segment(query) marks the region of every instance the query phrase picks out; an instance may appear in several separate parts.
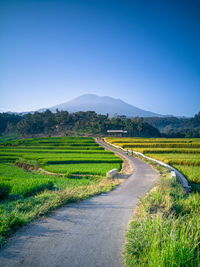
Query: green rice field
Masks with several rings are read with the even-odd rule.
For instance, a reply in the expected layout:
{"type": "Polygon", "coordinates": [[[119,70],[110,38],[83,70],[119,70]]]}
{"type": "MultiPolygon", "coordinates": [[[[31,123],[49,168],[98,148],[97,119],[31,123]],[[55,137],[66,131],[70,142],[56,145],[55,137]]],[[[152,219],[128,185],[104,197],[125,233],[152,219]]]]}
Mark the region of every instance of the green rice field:
{"type": "Polygon", "coordinates": [[[120,182],[105,178],[107,172],[114,168],[121,169],[122,164],[122,160],[114,155],[112,152],[106,151],[95,142],[93,138],[81,137],[52,137],[50,138],[34,138],[14,140],[4,139],[0,144],[0,240],[0,245],[5,241],[8,235],[23,225],[54,208],[66,203],[80,200],[99,193],[109,191],[120,182]]]}
{"type": "Polygon", "coordinates": [[[101,147],[92,138],[64,137],[57,138],[51,137],[53,138],[41,138],[17,140],[10,142],[5,142],[4,144],[0,144],[0,163],[16,162],[20,161],[27,162],[31,161],[42,168],[52,171],[56,174],[60,173],[75,174],[105,175],[108,170],[115,167],[119,170],[121,167],[122,160],[114,155],[112,152],[106,151],[101,147]]]}

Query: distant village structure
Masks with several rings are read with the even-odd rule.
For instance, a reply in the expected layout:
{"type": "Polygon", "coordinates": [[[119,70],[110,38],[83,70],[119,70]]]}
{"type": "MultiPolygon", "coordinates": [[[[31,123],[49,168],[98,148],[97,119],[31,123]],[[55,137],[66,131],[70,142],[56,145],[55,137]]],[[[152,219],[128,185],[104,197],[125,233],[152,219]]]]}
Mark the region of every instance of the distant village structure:
{"type": "Polygon", "coordinates": [[[128,133],[126,132],[128,131],[120,130],[107,130],[107,133],[111,136],[122,136],[128,133]]]}

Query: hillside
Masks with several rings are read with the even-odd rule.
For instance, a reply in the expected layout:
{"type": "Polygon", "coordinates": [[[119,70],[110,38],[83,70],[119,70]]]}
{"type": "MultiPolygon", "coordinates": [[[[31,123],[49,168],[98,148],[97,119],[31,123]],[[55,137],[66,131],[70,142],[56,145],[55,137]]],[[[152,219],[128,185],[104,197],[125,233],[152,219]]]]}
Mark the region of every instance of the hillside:
{"type": "Polygon", "coordinates": [[[146,118],[143,120],[159,130],[160,132],[166,136],[171,137],[200,137],[200,112],[197,114],[192,118],[185,118],[167,117],[163,118],[157,117],[146,118]]]}
{"type": "MultiPolygon", "coordinates": [[[[60,112],[62,110],[70,112],[70,113],[82,111],[94,111],[98,114],[109,114],[110,118],[116,115],[124,115],[128,117],[163,117],[162,115],[158,114],[138,108],[125,102],[120,99],[116,99],[108,96],[99,96],[92,94],[86,94],[81,96],[80,96],[72,100],[49,108],[52,112],[55,112],[57,108],[60,112]]],[[[43,111],[46,109],[42,109],[38,111],[43,111]]]]}

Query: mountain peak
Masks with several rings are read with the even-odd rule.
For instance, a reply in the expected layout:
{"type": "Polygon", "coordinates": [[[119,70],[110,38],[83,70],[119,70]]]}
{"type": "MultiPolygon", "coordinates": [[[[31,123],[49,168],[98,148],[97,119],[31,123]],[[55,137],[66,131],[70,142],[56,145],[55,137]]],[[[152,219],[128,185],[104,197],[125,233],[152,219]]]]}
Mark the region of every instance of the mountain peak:
{"type": "Polygon", "coordinates": [[[85,94],[59,105],[54,106],[49,108],[53,113],[57,110],[55,109],[62,110],[66,110],[71,113],[73,112],[84,111],[94,111],[99,114],[106,114],[108,113],[110,117],[114,116],[116,114],[120,115],[124,115],[128,117],[149,117],[156,116],[161,117],[162,115],[147,111],[136,107],[125,102],[120,99],[113,98],[109,96],[98,96],[94,94],[85,94]]]}

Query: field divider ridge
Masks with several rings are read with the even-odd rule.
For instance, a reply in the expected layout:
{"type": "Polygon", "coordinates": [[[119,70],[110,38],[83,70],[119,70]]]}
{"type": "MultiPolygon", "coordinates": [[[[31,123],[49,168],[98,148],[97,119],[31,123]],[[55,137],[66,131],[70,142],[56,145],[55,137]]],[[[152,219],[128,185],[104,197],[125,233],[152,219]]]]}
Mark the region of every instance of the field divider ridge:
{"type": "MultiPolygon", "coordinates": [[[[163,166],[171,171],[174,171],[176,175],[176,179],[180,182],[187,194],[189,194],[192,190],[191,186],[189,185],[188,181],[184,175],[176,169],[173,167],[159,160],[157,160],[153,158],[147,156],[140,152],[134,151],[133,152],[134,154],[138,156],[140,156],[146,159],[154,162],[162,166],[163,166]]],[[[108,142],[108,141],[105,140],[105,138],[103,138],[103,141],[109,145],[121,150],[126,151],[128,151],[127,150],[121,147],[108,142]]]]}

